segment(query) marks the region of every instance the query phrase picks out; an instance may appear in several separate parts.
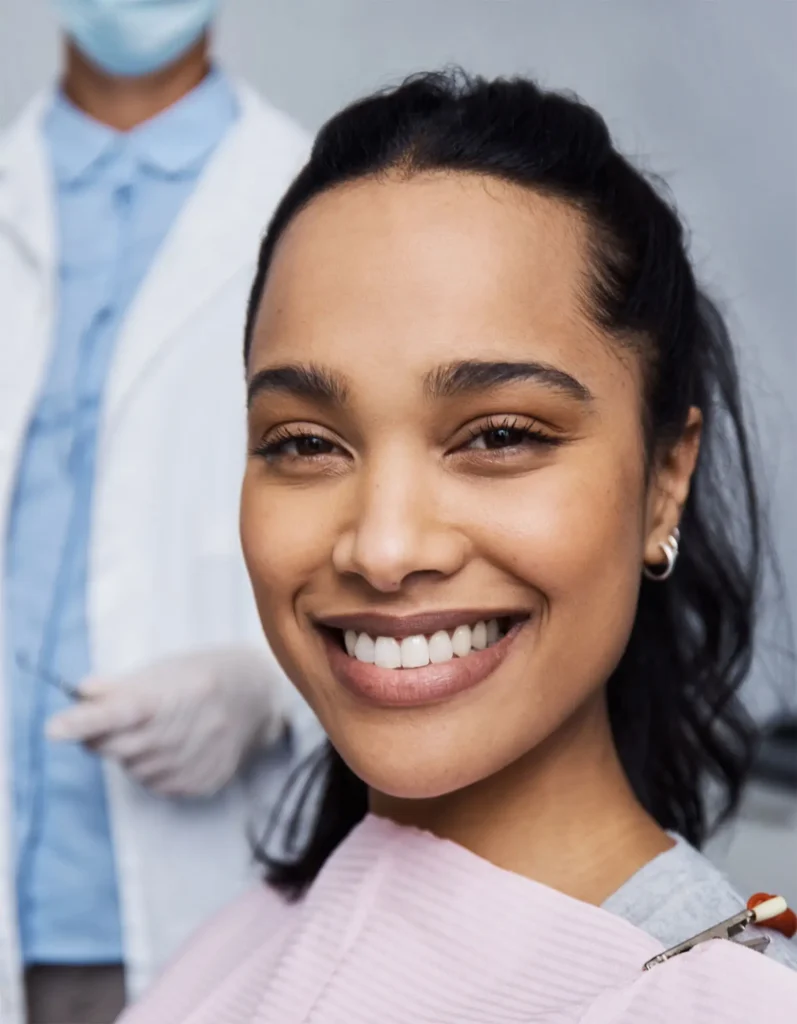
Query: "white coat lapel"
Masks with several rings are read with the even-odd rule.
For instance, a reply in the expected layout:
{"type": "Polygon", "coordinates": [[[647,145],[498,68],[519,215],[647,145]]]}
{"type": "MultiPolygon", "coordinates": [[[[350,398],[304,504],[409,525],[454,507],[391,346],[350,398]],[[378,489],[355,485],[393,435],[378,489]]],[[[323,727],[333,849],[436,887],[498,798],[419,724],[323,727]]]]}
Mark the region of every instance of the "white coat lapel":
{"type": "Polygon", "coordinates": [[[54,263],[53,206],[53,188],[42,135],[42,119],[50,95],[41,94],[32,100],[18,118],[0,135],[0,230],[8,236],[5,240],[17,245],[21,256],[33,266],[44,271],[54,263]]]}
{"type": "MultiPolygon", "coordinates": [[[[51,335],[54,255],[52,196],[40,126],[44,101],[36,100],[0,137],[0,534],[4,537],[19,449],[46,360],[51,335]]],[[[14,870],[11,783],[7,743],[0,750],[0,991],[0,1014],[3,1020],[22,1020],[24,1016],[16,915],[16,901],[13,889],[14,870]]],[[[11,735],[5,698],[5,682],[0,671],[0,736],[11,735]]],[[[0,622],[0,665],[4,664],[3,636],[0,622]]],[[[0,571],[0,608],[3,604],[3,575],[0,571]]]]}
{"type": "Polygon", "coordinates": [[[256,257],[258,244],[274,206],[307,155],[308,144],[303,132],[282,115],[271,109],[246,89],[240,89],[241,116],[217,150],[165,242],[139,292],[122,329],[107,394],[105,414],[106,424],[111,427],[138,381],[179,330],[233,276],[256,257]]]}
{"type": "Polygon", "coordinates": [[[23,436],[29,412],[41,379],[50,345],[55,294],[55,256],[53,187],[41,134],[41,116],[45,106],[45,98],[38,98],[3,135],[0,141],[0,504],[11,487],[16,452],[23,436]]]}

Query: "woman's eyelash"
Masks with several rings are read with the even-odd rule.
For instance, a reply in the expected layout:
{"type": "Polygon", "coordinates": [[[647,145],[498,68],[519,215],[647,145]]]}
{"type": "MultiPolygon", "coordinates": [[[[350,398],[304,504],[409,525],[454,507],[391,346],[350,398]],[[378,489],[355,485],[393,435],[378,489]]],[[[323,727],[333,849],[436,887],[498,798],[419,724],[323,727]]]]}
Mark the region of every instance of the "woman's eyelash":
{"type": "MultiPolygon", "coordinates": [[[[517,435],[529,442],[550,447],[562,446],[564,439],[518,419],[514,417],[501,417],[483,422],[470,429],[468,439],[463,447],[467,447],[475,440],[486,435],[493,434],[503,431],[510,435],[517,435]]],[[[517,444],[509,443],[503,446],[499,445],[492,449],[500,451],[502,447],[507,448],[517,447],[517,444]]]]}
{"type": "MultiPolygon", "coordinates": [[[[280,427],[268,439],[262,441],[251,449],[251,455],[274,459],[285,454],[284,448],[290,443],[300,443],[304,440],[316,440],[331,447],[335,447],[334,443],[316,432],[309,429],[305,430],[298,428],[280,427]]],[[[305,458],[312,457],[312,453],[308,453],[305,458]]]]}
{"type": "MultiPolygon", "coordinates": [[[[503,417],[488,420],[471,428],[467,439],[459,449],[467,449],[475,440],[493,435],[492,440],[498,443],[484,445],[485,450],[498,452],[519,447],[523,442],[550,447],[557,447],[564,443],[563,439],[524,422],[515,417],[503,417]]],[[[268,439],[259,443],[251,450],[251,454],[272,460],[288,454],[285,450],[288,444],[300,445],[303,441],[316,443],[329,448],[337,447],[333,441],[310,429],[287,427],[278,428],[268,439]]],[[[310,451],[291,453],[295,457],[306,459],[330,454],[329,451],[310,451]]]]}

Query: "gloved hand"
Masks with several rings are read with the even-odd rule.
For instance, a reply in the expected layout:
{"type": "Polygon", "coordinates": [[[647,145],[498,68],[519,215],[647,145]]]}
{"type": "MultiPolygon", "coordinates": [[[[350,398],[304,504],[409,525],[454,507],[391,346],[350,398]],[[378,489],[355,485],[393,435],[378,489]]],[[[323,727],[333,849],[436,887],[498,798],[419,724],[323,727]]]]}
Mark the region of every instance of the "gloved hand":
{"type": "Polygon", "coordinates": [[[286,680],[274,661],[264,652],[251,649],[232,648],[191,654],[163,660],[133,674],[114,680],[90,679],[79,687],[83,702],[51,718],[46,731],[51,740],[81,742],[100,755],[117,760],[141,784],[162,796],[196,797],[214,795],[232,779],[247,756],[276,742],[286,727],[286,680]]]}

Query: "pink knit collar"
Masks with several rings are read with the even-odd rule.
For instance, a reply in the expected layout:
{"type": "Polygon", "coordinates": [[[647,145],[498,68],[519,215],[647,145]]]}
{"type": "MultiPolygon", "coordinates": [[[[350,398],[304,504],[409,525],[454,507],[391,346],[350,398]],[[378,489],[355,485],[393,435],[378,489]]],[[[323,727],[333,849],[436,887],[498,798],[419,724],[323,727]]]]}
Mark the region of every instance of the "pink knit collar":
{"type": "Polygon", "coordinates": [[[538,1014],[585,1006],[608,987],[627,985],[640,977],[643,963],[662,948],[654,939],[615,915],[490,864],[460,846],[370,815],[356,828],[326,864],[292,922],[288,947],[261,1003],[265,1022],[269,1005],[292,1005],[296,1021],[313,1020],[313,1008],[355,988],[360,992],[364,1020],[395,1021],[491,1020],[492,1024],[521,1020],[530,1009],[538,1014]]]}

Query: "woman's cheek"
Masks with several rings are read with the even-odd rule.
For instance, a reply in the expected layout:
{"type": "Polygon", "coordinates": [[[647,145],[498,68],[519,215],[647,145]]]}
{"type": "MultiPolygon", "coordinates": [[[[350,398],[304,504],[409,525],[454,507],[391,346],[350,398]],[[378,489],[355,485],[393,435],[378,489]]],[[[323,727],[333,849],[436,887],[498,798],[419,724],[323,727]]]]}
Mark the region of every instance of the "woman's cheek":
{"type": "Polygon", "coordinates": [[[593,662],[600,678],[613,670],[628,642],[635,615],[640,581],[639,553],[642,545],[643,499],[642,484],[613,459],[596,457],[591,465],[580,467],[581,471],[551,482],[551,491],[539,490],[539,533],[535,539],[536,561],[534,572],[546,605],[550,643],[559,649],[574,672],[580,672],[579,663],[593,662]]]}
{"type": "Polygon", "coordinates": [[[301,570],[301,564],[307,555],[307,540],[312,531],[302,527],[295,512],[291,513],[292,502],[286,500],[277,489],[260,483],[245,482],[242,496],[241,537],[244,556],[262,617],[267,608],[272,615],[271,605],[285,601],[301,570]]]}
{"type": "MultiPolygon", "coordinates": [[[[265,635],[280,665],[295,685],[303,678],[295,654],[305,646],[301,638],[292,638],[297,629],[294,611],[295,594],[307,577],[308,541],[313,537],[313,530],[306,525],[303,530],[296,515],[292,496],[282,493],[276,488],[246,479],[242,491],[241,514],[241,540],[244,557],[252,584],[256,605],[265,635]]],[[[303,696],[309,698],[302,686],[297,686],[303,696]]],[[[313,518],[307,518],[305,524],[314,523],[313,518]]]]}
{"type": "Polygon", "coordinates": [[[487,492],[472,497],[466,505],[473,529],[478,522],[476,543],[487,559],[541,593],[548,602],[609,586],[624,561],[631,578],[639,576],[635,548],[629,544],[629,536],[638,534],[641,547],[642,493],[638,480],[631,480],[616,462],[595,457],[571,464],[554,465],[523,477],[496,482],[487,492]]]}

